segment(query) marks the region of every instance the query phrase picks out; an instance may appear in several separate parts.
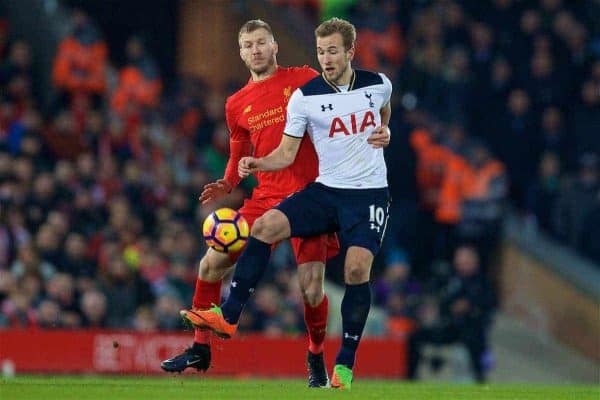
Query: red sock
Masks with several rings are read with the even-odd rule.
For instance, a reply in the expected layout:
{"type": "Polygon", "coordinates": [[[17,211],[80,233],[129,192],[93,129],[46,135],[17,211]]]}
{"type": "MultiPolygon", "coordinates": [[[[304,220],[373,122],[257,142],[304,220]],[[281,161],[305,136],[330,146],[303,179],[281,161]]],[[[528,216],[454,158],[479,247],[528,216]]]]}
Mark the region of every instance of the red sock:
{"type": "Polygon", "coordinates": [[[314,354],[318,354],[323,351],[324,341],[326,335],[326,331],[328,315],[328,298],[326,294],[321,303],[315,307],[311,307],[308,303],[304,303],[304,316],[309,338],[309,351],[314,354]]]}
{"type": "MultiPolygon", "coordinates": [[[[195,290],[192,303],[193,309],[208,309],[214,304],[219,305],[221,298],[221,288],[222,280],[215,282],[202,281],[199,277],[196,282],[195,290]]],[[[210,344],[211,331],[205,330],[195,329],[194,338],[194,342],[201,344],[210,344]]]]}

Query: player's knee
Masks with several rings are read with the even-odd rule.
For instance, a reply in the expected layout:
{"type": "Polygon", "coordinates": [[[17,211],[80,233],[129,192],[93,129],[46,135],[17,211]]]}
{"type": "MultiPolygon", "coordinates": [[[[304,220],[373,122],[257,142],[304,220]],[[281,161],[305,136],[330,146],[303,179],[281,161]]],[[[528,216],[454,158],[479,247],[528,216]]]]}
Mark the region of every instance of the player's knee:
{"type": "Polygon", "coordinates": [[[345,283],[354,285],[364,283],[369,281],[370,269],[364,266],[356,264],[349,264],[351,265],[346,265],[345,270],[345,283]]]}
{"type": "Polygon", "coordinates": [[[251,235],[257,239],[267,243],[274,243],[286,238],[285,234],[286,228],[286,221],[280,217],[277,213],[281,214],[280,212],[271,210],[256,220],[253,225],[251,235]]]}

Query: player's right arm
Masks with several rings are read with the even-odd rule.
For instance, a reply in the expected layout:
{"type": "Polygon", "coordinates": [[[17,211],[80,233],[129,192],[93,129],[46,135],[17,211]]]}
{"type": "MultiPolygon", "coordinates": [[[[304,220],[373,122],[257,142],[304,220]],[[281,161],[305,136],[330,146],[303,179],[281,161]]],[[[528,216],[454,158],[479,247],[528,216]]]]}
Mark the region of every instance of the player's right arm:
{"type": "Polygon", "coordinates": [[[297,89],[290,98],[287,108],[287,113],[286,124],[282,138],[278,147],[266,156],[261,158],[247,157],[242,158],[238,166],[238,170],[239,176],[243,178],[255,172],[262,171],[274,171],[282,169],[292,164],[295,159],[300,147],[302,139],[305,133],[308,120],[306,113],[304,111],[304,97],[301,90],[297,89]]]}
{"type": "Polygon", "coordinates": [[[277,148],[266,156],[261,158],[247,157],[243,157],[238,164],[238,173],[241,178],[244,178],[255,172],[264,171],[276,171],[285,168],[293,163],[300,147],[302,138],[293,137],[284,134],[277,148]]]}
{"type": "Polygon", "coordinates": [[[249,136],[249,133],[238,124],[238,115],[229,98],[226,104],[226,120],[230,133],[230,154],[223,179],[212,182],[205,185],[199,199],[202,204],[205,204],[227,196],[232,190],[239,183],[241,179],[237,172],[237,167],[240,159],[252,153],[252,147],[249,136]]]}

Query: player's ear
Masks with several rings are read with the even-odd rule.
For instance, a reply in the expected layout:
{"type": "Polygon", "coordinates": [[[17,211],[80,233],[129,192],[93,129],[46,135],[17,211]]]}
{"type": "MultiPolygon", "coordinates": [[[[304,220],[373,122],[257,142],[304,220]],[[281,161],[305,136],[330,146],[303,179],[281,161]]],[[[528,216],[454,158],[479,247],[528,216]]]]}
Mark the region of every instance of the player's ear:
{"type": "Polygon", "coordinates": [[[353,44],[352,46],[348,51],[348,57],[349,61],[352,61],[354,57],[355,53],[355,47],[353,44]]]}
{"type": "Polygon", "coordinates": [[[273,43],[273,49],[274,55],[277,55],[278,53],[278,44],[275,40],[273,43]]]}

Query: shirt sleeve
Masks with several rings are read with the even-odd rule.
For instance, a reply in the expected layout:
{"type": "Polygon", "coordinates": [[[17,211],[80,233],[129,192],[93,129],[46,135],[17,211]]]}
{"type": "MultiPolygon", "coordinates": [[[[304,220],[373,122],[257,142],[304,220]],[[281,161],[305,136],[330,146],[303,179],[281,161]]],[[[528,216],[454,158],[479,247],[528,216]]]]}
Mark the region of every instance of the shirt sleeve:
{"type": "Polygon", "coordinates": [[[389,103],[391,98],[392,90],[392,84],[388,77],[384,74],[380,73],[378,74],[382,77],[384,90],[383,91],[384,102],[382,103],[385,105],[389,103]]]}
{"type": "Polygon", "coordinates": [[[248,131],[239,126],[238,121],[238,115],[234,110],[229,100],[228,100],[225,107],[226,115],[226,121],[230,134],[230,155],[226,167],[224,175],[224,179],[228,181],[232,188],[236,187],[241,180],[238,174],[237,169],[239,160],[243,157],[251,154],[251,145],[248,131]]]}
{"type": "Polygon", "coordinates": [[[249,132],[238,125],[237,119],[238,121],[238,113],[234,109],[230,101],[228,100],[225,107],[226,119],[227,126],[229,130],[230,134],[230,141],[240,141],[244,142],[250,140],[249,132]]]}
{"type": "Polygon", "coordinates": [[[290,99],[287,108],[287,114],[286,125],[284,130],[284,134],[299,138],[303,137],[307,127],[308,119],[304,109],[304,97],[300,89],[296,89],[290,99]]]}

